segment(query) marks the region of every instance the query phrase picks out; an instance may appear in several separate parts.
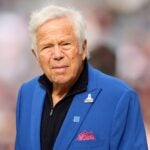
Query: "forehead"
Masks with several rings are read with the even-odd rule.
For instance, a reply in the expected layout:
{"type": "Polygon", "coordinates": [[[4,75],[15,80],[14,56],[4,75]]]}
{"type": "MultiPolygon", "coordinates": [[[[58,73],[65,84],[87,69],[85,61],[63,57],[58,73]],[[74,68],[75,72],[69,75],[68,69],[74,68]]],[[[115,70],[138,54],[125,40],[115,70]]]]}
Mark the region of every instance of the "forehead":
{"type": "Polygon", "coordinates": [[[47,21],[38,28],[37,33],[37,34],[41,33],[50,32],[52,33],[55,32],[53,33],[58,32],[66,32],[71,33],[75,31],[74,25],[72,21],[67,17],[63,17],[59,18],[51,19],[47,21]]]}

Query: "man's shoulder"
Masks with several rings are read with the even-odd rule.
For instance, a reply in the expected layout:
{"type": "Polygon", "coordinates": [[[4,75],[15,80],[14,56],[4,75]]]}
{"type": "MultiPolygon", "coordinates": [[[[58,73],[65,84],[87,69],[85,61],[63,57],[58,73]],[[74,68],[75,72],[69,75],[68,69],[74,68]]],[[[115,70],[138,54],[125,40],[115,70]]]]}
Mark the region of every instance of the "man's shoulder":
{"type": "Polygon", "coordinates": [[[21,108],[22,107],[23,108],[27,106],[26,104],[30,104],[31,103],[35,92],[37,88],[41,86],[40,85],[38,81],[40,76],[36,76],[38,77],[35,77],[32,79],[28,81],[23,83],[19,89],[18,94],[18,103],[20,103],[20,106],[22,104],[21,108]]]}
{"type": "MultiPolygon", "coordinates": [[[[94,74],[92,73],[95,77],[94,81],[89,80],[89,82],[95,82],[95,88],[100,89],[101,89],[100,100],[104,99],[103,103],[110,105],[110,103],[112,108],[112,105],[116,106],[120,100],[124,100],[122,102],[127,104],[131,101],[130,100],[134,101],[137,100],[137,93],[132,87],[122,80],[120,80],[120,79],[103,73],[96,69],[94,69],[93,72],[95,72],[94,74]],[[120,98],[123,97],[123,99],[120,98]]],[[[94,87],[94,83],[92,83],[90,87],[91,88],[93,84],[94,87]]],[[[103,101],[98,101],[101,102],[103,101]]]]}
{"type": "Polygon", "coordinates": [[[40,76],[37,76],[33,78],[32,79],[27,81],[23,83],[21,87],[25,89],[26,89],[30,90],[34,88],[38,85],[39,85],[39,80],[40,76]]]}

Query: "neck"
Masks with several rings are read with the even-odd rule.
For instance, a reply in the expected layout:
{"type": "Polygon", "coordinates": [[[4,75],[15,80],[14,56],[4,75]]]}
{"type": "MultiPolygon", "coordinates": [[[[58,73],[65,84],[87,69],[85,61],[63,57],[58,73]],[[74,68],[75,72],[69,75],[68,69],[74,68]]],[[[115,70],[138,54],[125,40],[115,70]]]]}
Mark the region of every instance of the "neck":
{"type": "Polygon", "coordinates": [[[70,85],[66,86],[68,85],[55,85],[54,83],[53,88],[52,96],[53,102],[53,106],[54,106],[61,100],[66,96],[69,91],[71,87],[70,85]]]}

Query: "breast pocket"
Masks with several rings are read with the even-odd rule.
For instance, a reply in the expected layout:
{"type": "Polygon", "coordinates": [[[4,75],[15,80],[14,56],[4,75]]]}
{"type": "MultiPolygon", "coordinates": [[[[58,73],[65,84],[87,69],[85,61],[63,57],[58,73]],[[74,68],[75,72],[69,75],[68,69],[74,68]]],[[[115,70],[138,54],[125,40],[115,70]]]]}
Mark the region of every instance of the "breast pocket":
{"type": "Polygon", "coordinates": [[[106,141],[102,139],[100,140],[96,140],[82,141],[74,141],[71,145],[69,149],[70,150],[109,150],[105,147],[107,147],[106,141]]]}

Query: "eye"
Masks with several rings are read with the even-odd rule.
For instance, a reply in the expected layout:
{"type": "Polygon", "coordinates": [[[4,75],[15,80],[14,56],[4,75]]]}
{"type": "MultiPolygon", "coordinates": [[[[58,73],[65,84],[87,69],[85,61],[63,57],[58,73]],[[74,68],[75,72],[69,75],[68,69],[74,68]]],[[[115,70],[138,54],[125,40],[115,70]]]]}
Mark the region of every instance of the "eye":
{"type": "Polygon", "coordinates": [[[43,46],[41,49],[41,51],[46,50],[52,48],[52,45],[46,45],[48,46],[43,46]]]}
{"type": "Polygon", "coordinates": [[[71,43],[65,43],[62,45],[69,45],[71,43]]]}
{"type": "Polygon", "coordinates": [[[71,45],[71,43],[69,42],[63,42],[65,43],[61,43],[62,48],[65,49],[70,49],[71,45]]]}
{"type": "Polygon", "coordinates": [[[47,49],[51,47],[49,46],[47,46],[42,49],[47,49]]]}
{"type": "Polygon", "coordinates": [[[67,46],[71,44],[68,42],[64,43],[62,43],[62,46],[67,46]]]}

